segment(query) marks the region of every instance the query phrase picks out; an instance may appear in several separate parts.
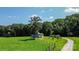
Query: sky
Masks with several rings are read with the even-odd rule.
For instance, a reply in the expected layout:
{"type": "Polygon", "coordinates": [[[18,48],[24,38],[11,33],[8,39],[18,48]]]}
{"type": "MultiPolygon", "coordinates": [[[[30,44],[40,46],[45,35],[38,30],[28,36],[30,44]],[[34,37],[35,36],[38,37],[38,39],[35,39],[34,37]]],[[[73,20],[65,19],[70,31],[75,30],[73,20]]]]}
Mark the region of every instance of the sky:
{"type": "Polygon", "coordinates": [[[63,18],[68,15],[75,13],[79,13],[79,8],[77,7],[78,8],[67,7],[69,8],[65,7],[0,7],[0,25],[8,25],[16,23],[20,24],[19,23],[25,24],[29,23],[30,17],[34,16],[38,16],[42,19],[43,23],[45,21],[53,21],[58,18],[63,18]]]}

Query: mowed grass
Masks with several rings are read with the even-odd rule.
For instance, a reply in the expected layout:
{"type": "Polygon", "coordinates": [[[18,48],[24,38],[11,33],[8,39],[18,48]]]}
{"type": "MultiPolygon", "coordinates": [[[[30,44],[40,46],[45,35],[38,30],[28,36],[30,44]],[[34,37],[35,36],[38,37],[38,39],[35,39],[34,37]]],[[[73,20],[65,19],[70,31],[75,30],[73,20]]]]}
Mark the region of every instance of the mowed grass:
{"type": "Polygon", "coordinates": [[[30,37],[0,37],[0,51],[48,51],[49,48],[49,44],[53,44],[51,43],[55,42],[55,46],[54,51],[60,51],[62,47],[63,47],[66,42],[66,40],[60,39],[54,39],[47,37],[42,38],[34,40],[30,37]],[[55,41],[54,42],[54,40],[55,40],[55,41]]]}
{"type": "Polygon", "coordinates": [[[75,51],[79,51],[79,37],[68,37],[74,41],[73,51],[74,50],[75,51]]]}

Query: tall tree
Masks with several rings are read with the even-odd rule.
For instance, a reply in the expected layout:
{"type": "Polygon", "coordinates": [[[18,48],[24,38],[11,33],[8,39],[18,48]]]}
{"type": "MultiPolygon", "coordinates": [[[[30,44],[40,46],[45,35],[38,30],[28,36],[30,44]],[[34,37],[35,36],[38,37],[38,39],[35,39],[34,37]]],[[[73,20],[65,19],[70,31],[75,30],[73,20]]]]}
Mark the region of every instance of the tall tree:
{"type": "Polygon", "coordinates": [[[32,34],[37,34],[41,28],[42,26],[40,20],[41,22],[41,18],[38,16],[33,16],[32,18],[31,16],[31,21],[30,22],[31,26],[31,30],[32,34]]]}
{"type": "Polygon", "coordinates": [[[51,22],[44,22],[42,26],[42,31],[44,34],[44,35],[48,36],[52,34],[53,30],[52,32],[53,27],[51,22]]]}
{"type": "Polygon", "coordinates": [[[53,26],[54,34],[57,34],[65,36],[63,35],[64,33],[64,26],[65,22],[64,24],[64,19],[60,19],[62,18],[58,19],[54,19],[56,20],[52,22],[53,26]]]}

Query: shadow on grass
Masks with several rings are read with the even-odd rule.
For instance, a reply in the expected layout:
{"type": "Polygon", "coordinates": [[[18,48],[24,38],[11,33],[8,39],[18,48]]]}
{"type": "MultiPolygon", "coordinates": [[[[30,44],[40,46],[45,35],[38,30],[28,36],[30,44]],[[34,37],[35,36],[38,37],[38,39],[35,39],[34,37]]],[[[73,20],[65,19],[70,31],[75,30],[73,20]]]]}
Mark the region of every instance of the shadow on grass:
{"type": "Polygon", "coordinates": [[[20,40],[21,41],[27,41],[36,40],[34,39],[30,39],[32,38],[28,39],[20,40]]]}

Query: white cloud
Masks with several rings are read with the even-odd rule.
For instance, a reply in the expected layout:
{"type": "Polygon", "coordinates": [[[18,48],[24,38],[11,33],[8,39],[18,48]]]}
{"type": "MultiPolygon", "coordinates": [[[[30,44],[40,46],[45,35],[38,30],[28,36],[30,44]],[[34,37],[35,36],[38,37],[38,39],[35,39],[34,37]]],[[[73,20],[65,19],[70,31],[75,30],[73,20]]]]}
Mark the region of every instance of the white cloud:
{"type": "Polygon", "coordinates": [[[8,16],[8,18],[17,18],[17,16],[8,16]]]}
{"type": "Polygon", "coordinates": [[[79,13],[79,8],[66,8],[64,11],[68,13],[79,13]]]}
{"type": "Polygon", "coordinates": [[[39,16],[41,19],[42,17],[42,16],[35,14],[31,14],[33,15],[29,16],[30,19],[30,17],[39,16]]]}
{"type": "Polygon", "coordinates": [[[55,17],[51,16],[50,15],[49,19],[53,19],[55,17]]]}
{"type": "Polygon", "coordinates": [[[13,16],[8,16],[8,18],[11,18],[13,16]]]}
{"type": "Polygon", "coordinates": [[[29,17],[39,16],[37,14],[34,14],[29,17]]]}
{"type": "Polygon", "coordinates": [[[30,15],[32,16],[28,16],[29,20],[31,17],[38,16],[41,18],[42,18],[42,16],[35,14],[30,15]]]}

